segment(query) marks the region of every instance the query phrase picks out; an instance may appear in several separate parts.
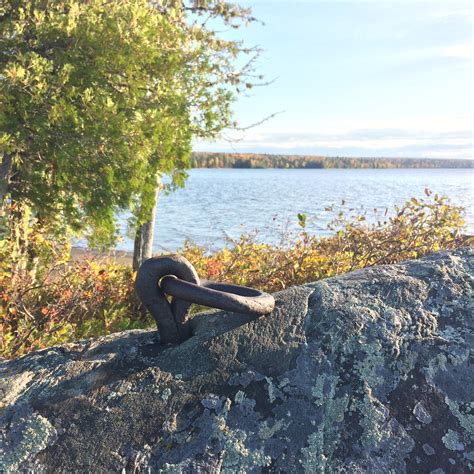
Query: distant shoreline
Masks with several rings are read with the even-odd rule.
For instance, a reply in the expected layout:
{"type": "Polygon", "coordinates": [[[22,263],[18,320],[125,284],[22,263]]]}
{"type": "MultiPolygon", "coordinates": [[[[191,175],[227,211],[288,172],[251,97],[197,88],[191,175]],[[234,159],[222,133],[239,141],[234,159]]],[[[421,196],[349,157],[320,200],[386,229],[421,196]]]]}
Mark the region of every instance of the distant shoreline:
{"type": "Polygon", "coordinates": [[[241,153],[194,152],[191,156],[191,168],[226,168],[249,169],[269,169],[273,168],[280,169],[474,169],[474,159],[447,159],[413,158],[390,158],[378,157],[372,158],[360,157],[356,158],[346,157],[335,157],[304,155],[293,155],[241,153]]]}

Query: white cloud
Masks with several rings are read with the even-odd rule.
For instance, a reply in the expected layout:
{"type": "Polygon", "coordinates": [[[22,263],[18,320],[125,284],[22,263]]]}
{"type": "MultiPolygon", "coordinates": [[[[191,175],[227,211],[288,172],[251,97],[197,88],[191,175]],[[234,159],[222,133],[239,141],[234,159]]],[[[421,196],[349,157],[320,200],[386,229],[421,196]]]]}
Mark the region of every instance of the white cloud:
{"type": "Polygon", "coordinates": [[[412,118],[401,121],[369,122],[345,123],[316,125],[310,130],[273,130],[267,125],[264,130],[254,129],[244,134],[231,136],[235,141],[220,140],[215,143],[196,143],[195,150],[207,151],[264,152],[290,154],[312,154],[362,156],[396,156],[419,157],[473,158],[473,133],[472,128],[473,120],[465,117],[451,119],[430,117],[432,118],[412,118]]]}
{"type": "Polygon", "coordinates": [[[443,4],[439,4],[432,10],[431,17],[437,20],[448,21],[452,19],[456,19],[463,18],[470,22],[474,22],[474,9],[471,2],[456,2],[450,1],[443,4]]]}
{"type": "Polygon", "coordinates": [[[474,60],[474,48],[472,43],[463,43],[461,44],[455,44],[442,47],[437,50],[438,55],[442,57],[448,58],[469,59],[474,60]]]}
{"type": "Polygon", "coordinates": [[[449,44],[427,48],[423,48],[400,51],[392,55],[392,60],[405,61],[416,61],[434,59],[450,59],[467,60],[474,61],[474,43],[464,42],[463,43],[449,44]]]}

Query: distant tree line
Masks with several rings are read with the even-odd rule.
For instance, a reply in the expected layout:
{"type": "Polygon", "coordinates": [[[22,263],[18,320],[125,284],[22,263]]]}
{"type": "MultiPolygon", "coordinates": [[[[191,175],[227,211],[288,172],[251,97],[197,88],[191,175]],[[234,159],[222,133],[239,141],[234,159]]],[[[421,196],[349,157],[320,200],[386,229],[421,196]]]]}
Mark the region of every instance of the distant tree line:
{"type": "Polygon", "coordinates": [[[474,160],[464,159],[440,159],[418,158],[386,158],[382,157],[372,158],[333,157],[298,155],[255,154],[249,153],[227,153],[193,152],[191,159],[191,167],[196,168],[305,168],[311,169],[347,168],[367,169],[372,168],[474,168],[474,160]]]}

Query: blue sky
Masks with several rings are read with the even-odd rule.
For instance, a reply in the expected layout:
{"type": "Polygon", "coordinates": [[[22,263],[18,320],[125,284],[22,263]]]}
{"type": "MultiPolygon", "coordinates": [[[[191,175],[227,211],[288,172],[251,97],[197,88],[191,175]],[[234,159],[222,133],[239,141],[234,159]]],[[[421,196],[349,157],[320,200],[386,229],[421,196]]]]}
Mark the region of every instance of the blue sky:
{"type": "Polygon", "coordinates": [[[242,127],[251,124],[275,112],[282,112],[264,124],[244,132],[227,131],[218,141],[196,143],[194,150],[342,156],[393,156],[447,158],[473,158],[474,101],[473,96],[473,12],[471,3],[453,0],[435,1],[322,1],[255,0],[239,3],[251,6],[255,16],[265,23],[238,30],[237,34],[249,45],[259,45],[265,50],[258,62],[259,70],[268,79],[276,79],[272,85],[253,89],[249,97],[240,97],[235,106],[235,115],[242,127]]]}

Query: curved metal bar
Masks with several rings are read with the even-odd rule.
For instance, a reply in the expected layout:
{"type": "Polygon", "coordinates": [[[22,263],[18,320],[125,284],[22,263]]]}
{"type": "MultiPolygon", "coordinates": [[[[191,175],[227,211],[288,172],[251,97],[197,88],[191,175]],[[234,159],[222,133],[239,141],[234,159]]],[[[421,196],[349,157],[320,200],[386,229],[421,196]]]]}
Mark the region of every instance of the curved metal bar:
{"type": "Polygon", "coordinates": [[[190,337],[189,329],[185,323],[191,303],[185,300],[174,300],[170,306],[162,289],[158,285],[160,280],[167,275],[174,275],[180,279],[194,283],[199,285],[200,281],[198,276],[194,268],[186,258],[176,255],[152,257],[141,265],[136,275],[135,288],[138,295],[143,304],[154,318],[159,329],[160,335],[160,339],[163,344],[171,343],[176,344],[190,337]]]}
{"type": "Polygon", "coordinates": [[[250,314],[258,316],[268,314],[273,311],[275,302],[273,296],[263,292],[247,287],[204,280],[197,284],[187,281],[183,281],[173,276],[165,276],[160,283],[161,288],[166,293],[189,302],[233,312],[250,314]]]}
{"type": "Polygon", "coordinates": [[[135,289],[141,301],[155,319],[160,335],[160,339],[163,344],[175,344],[183,341],[191,337],[191,326],[188,322],[188,317],[191,304],[195,303],[228,311],[248,314],[256,316],[272,313],[275,304],[273,296],[248,287],[227,284],[206,280],[200,280],[194,268],[188,260],[181,256],[172,255],[166,256],[154,257],[145,261],[138,270],[135,283],[135,289]],[[166,298],[166,294],[173,296],[170,304],[166,298]]]}

